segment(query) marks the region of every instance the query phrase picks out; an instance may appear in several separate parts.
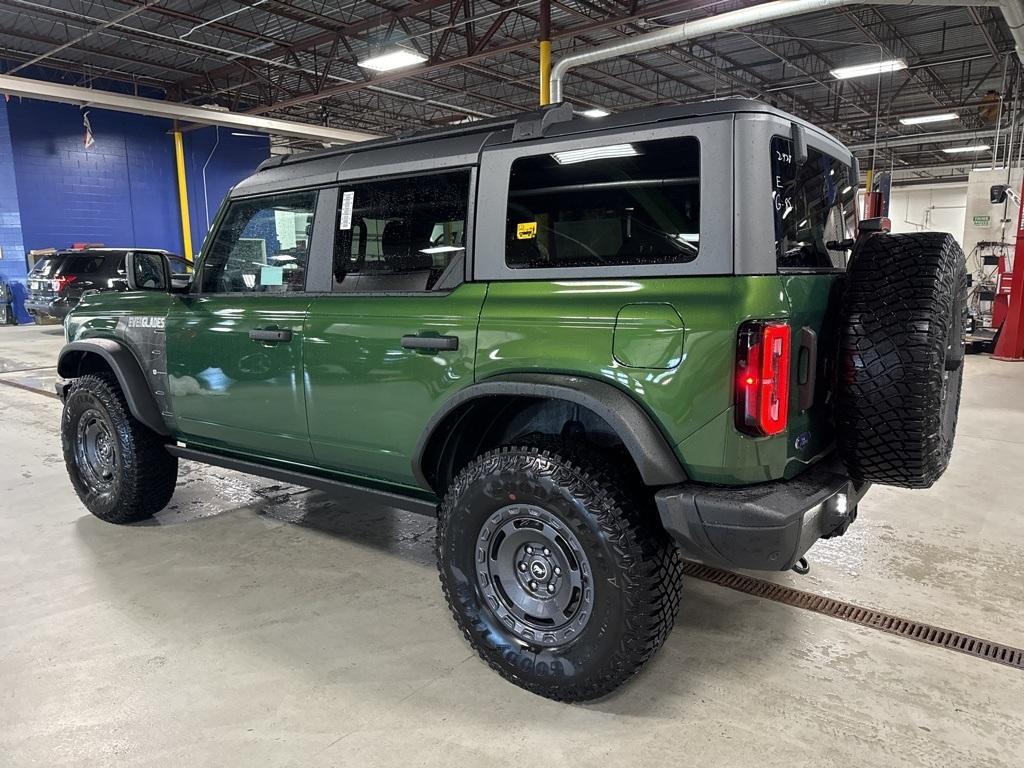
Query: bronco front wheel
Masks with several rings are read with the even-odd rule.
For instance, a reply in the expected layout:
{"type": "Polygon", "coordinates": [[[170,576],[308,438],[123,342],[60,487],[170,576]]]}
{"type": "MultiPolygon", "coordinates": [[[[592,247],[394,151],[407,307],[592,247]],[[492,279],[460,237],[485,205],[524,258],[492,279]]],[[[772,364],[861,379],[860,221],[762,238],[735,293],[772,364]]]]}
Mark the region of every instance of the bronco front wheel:
{"type": "Polygon", "coordinates": [[[587,701],[609,693],[637,672],[666,639],[678,610],[681,574],[678,550],[655,522],[657,513],[627,501],[621,480],[597,456],[569,451],[566,447],[508,446],[483,454],[461,471],[451,484],[439,514],[437,543],[440,577],[448,603],[460,628],[479,655],[504,678],[539,695],[562,701],[587,701]]]}
{"type": "Polygon", "coordinates": [[[104,521],[119,524],[135,522],[149,517],[164,508],[173,495],[177,474],[177,459],[166,451],[162,438],[133,418],[115,378],[102,375],[86,375],[75,380],[69,388],[62,416],[61,435],[64,458],[71,481],[79,497],[90,512],[104,521]]]}

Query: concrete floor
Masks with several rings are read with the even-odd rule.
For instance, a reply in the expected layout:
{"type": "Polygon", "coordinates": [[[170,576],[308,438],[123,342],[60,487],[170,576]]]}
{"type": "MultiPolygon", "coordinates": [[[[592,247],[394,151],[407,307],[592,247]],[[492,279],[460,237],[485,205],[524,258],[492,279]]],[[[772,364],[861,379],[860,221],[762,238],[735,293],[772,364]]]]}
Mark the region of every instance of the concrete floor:
{"type": "MultiPolygon", "coordinates": [[[[1024,673],[689,579],[676,630],[645,673],[605,701],[585,706],[563,706],[528,694],[496,677],[470,652],[444,608],[432,561],[432,520],[391,509],[344,509],[320,494],[185,463],[172,505],[152,524],[115,528],[87,514],[67,481],[57,438],[60,402],[7,384],[49,389],[60,328],[0,328],[0,643],[0,766],[486,766],[560,765],[645,766],[1024,766],[1024,673]]],[[[775,580],[1002,642],[1024,647],[1024,366],[971,357],[953,465],[935,489],[915,492],[875,488],[861,505],[861,517],[846,537],[813,548],[811,575],[777,574],[775,580]]]]}

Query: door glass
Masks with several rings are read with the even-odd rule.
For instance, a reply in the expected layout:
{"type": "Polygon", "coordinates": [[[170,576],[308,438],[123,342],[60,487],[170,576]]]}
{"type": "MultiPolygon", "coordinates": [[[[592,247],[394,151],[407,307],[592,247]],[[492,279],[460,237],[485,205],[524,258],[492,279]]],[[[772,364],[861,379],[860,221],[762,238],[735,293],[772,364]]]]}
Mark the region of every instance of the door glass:
{"type": "Polygon", "coordinates": [[[621,143],[584,149],[560,151],[515,159],[510,173],[505,256],[507,266],[514,269],[582,267],[690,262],[697,256],[700,237],[700,145],[696,138],[685,137],[642,142],[621,143]]]}
{"type": "Polygon", "coordinates": [[[856,183],[850,178],[850,166],[809,146],[807,161],[800,167],[794,162],[792,140],[776,135],[771,141],[771,153],[776,250],[779,269],[816,270],[846,270],[847,251],[838,249],[830,250],[826,244],[854,237],[856,222],[856,183]]]}
{"type": "Polygon", "coordinates": [[[440,287],[440,277],[462,265],[466,250],[466,221],[470,177],[468,171],[455,172],[358,184],[341,190],[334,264],[334,290],[340,292],[418,292],[440,287]]]}
{"type": "Polygon", "coordinates": [[[310,236],[317,194],[314,190],[249,200],[234,201],[230,205],[202,265],[202,293],[234,293],[259,292],[280,293],[304,290],[310,236]]]}

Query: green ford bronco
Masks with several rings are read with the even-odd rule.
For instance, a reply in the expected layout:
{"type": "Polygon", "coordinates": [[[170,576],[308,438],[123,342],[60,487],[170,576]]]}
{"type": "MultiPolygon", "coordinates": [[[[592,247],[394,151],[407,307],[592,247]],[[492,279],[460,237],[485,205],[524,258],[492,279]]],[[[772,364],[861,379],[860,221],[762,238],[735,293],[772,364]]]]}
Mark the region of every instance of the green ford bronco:
{"type": "Polygon", "coordinates": [[[729,568],[783,570],[796,566],[816,540],[845,533],[870,482],[927,488],[943,473],[952,447],[962,376],[966,276],[963,253],[947,233],[889,234],[885,219],[856,220],[857,167],[849,151],[817,127],[756,101],[723,100],[642,110],[596,119],[574,119],[570,106],[304,155],[273,157],[228,194],[186,287],[172,282],[166,259],[149,251],[128,254],[130,292],[87,296],[66,320],[67,343],[59,357],[63,452],[74,488],[92,514],[115,524],[139,521],[164,509],[174,493],[178,459],[194,460],[337,493],[353,504],[368,497],[437,515],[436,551],[442,589],[463,635],[496,672],[530,691],[565,702],[599,698],[636,673],[664,641],[678,611],[683,559],[729,568]]]}

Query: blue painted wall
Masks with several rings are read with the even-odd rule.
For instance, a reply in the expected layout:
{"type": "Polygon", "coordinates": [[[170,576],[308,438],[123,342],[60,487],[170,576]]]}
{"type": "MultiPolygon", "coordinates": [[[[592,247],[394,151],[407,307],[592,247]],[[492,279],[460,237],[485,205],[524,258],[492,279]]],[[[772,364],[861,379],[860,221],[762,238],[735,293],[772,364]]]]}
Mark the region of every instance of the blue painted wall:
{"type": "MultiPolygon", "coordinates": [[[[96,109],[88,112],[96,144],[88,149],[84,148],[82,111],[76,106],[13,97],[5,106],[0,119],[0,223],[9,221],[2,214],[9,209],[18,219],[17,245],[0,260],[0,275],[24,276],[24,250],[68,246],[75,242],[95,242],[110,246],[156,247],[183,253],[173,140],[170,121],[96,109]]],[[[211,224],[224,194],[269,156],[269,140],[265,137],[234,136],[229,128],[216,128],[204,128],[184,133],[185,162],[194,253],[198,252],[207,230],[207,201],[211,224]]]]}
{"type": "Polygon", "coordinates": [[[89,115],[96,143],[88,149],[84,148],[82,111],[77,106],[31,100],[11,99],[8,109],[25,248],[67,247],[75,242],[93,242],[111,246],[133,245],[181,250],[175,189],[174,154],[166,120],[91,109],[89,115]]]}
{"type": "Polygon", "coordinates": [[[221,127],[209,127],[183,133],[193,251],[198,254],[208,229],[208,223],[212,225],[221,202],[231,187],[254,171],[259,164],[269,156],[269,139],[265,136],[235,135],[243,132],[221,127]]]}
{"type": "Polygon", "coordinates": [[[0,257],[0,281],[10,283],[15,300],[16,316],[19,322],[27,322],[29,319],[23,308],[24,293],[25,253],[16,183],[14,157],[9,131],[6,101],[0,96],[0,257]]]}

